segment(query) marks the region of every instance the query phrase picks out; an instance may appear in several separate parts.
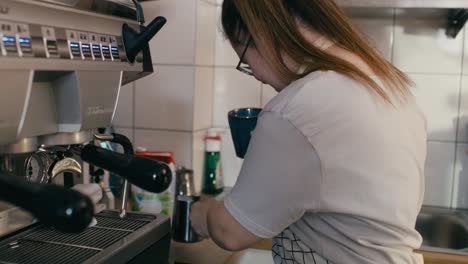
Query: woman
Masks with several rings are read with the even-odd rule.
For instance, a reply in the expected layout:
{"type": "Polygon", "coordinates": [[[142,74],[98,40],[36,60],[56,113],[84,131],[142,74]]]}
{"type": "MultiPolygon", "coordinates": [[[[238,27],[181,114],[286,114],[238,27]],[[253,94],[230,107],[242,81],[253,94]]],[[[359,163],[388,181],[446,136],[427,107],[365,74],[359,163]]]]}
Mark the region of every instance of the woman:
{"type": "Polygon", "coordinates": [[[222,22],[225,33],[241,59],[238,69],[273,87],[280,93],[269,102],[261,114],[254,132],[238,179],[231,193],[221,203],[207,197],[193,206],[192,225],[201,235],[212,238],[219,246],[232,251],[245,249],[263,238],[273,238],[273,256],[275,263],[423,263],[422,257],[412,251],[419,248],[422,240],[414,226],[423,201],[424,185],[423,172],[426,154],[426,126],[424,117],[417,107],[409,88],[411,83],[408,77],[385,60],[365,42],[333,0],[225,0],[222,7],[222,22]]]}

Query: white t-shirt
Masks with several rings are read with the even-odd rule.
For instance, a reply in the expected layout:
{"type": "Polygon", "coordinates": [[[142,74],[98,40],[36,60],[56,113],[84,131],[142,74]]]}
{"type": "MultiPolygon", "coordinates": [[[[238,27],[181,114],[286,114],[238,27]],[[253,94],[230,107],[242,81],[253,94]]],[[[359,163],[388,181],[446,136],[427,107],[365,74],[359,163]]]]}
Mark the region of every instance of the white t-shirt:
{"type": "Polygon", "coordinates": [[[390,104],[371,92],[362,84],[338,73],[321,71],[312,73],[305,77],[292,83],[269,102],[260,115],[254,132],[238,179],[230,194],[225,199],[224,204],[228,211],[242,226],[259,237],[274,238],[273,256],[276,263],[339,263],[353,264],[376,263],[423,263],[421,256],[412,252],[421,246],[422,238],[415,229],[416,219],[422,205],[424,190],[424,167],[426,155],[426,121],[411,95],[405,101],[396,99],[390,104]]]}

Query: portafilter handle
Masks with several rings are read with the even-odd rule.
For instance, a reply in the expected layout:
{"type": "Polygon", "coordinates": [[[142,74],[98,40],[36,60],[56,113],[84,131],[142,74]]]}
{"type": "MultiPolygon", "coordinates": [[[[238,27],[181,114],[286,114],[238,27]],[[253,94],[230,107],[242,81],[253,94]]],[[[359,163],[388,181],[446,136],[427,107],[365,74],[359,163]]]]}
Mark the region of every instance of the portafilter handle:
{"type": "Polygon", "coordinates": [[[96,166],[121,176],[126,179],[131,183],[150,192],[156,193],[160,193],[166,190],[170,185],[172,178],[172,174],[168,165],[159,161],[132,155],[122,154],[108,150],[90,144],[85,146],[81,150],[81,156],[82,160],[96,166]]]}
{"type": "Polygon", "coordinates": [[[0,199],[4,200],[20,207],[30,212],[39,219],[42,224],[54,227],[60,231],[65,232],[79,232],[88,227],[92,220],[94,213],[94,207],[92,202],[89,198],[78,192],[73,190],[50,184],[44,185],[30,182],[15,176],[10,176],[0,175],[0,199]]]}

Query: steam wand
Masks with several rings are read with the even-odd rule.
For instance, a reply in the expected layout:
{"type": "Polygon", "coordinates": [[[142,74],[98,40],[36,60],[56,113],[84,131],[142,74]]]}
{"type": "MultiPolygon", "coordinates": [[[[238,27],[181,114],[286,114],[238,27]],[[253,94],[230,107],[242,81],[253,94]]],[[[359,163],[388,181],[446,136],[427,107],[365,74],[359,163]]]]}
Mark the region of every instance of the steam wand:
{"type": "MultiPolygon", "coordinates": [[[[96,134],[95,133],[94,138],[101,141],[107,141],[116,143],[120,144],[123,148],[125,156],[126,155],[134,155],[134,149],[132,144],[128,138],[122,135],[114,133],[110,135],[106,134],[96,134]]],[[[123,188],[122,193],[122,198],[120,210],[120,215],[119,213],[120,218],[124,218],[126,215],[126,205],[130,186],[127,179],[125,179],[123,188]]]]}

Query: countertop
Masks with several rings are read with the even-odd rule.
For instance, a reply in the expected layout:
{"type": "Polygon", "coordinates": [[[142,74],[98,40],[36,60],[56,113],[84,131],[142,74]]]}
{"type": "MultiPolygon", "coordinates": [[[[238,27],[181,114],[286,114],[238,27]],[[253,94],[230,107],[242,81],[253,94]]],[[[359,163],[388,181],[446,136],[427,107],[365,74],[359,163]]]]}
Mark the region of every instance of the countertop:
{"type": "Polygon", "coordinates": [[[222,264],[227,263],[228,259],[235,253],[224,250],[219,247],[211,240],[207,239],[197,243],[190,244],[186,244],[172,241],[171,246],[170,263],[197,264],[204,264],[208,263],[213,264],[222,264]]]}
{"type": "MultiPolygon", "coordinates": [[[[425,262],[425,264],[460,264],[462,263],[467,264],[468,262],[468,256],[449,254],[430,252],[422,250],[420,250],[416,252],[423,254],[425,262]]],[[[262,240],[261,242],[254,246],[253,247],[253,248],[263,250],[271,250],[271,246],[272,244],[271,240],[262,240]]]]}
{"type": "MultiPolygon", "coordinates": [[[[171,247],[171,258],[175,263],[194,264],[204,264],[208,263],[213,264],[223,264],[236,254],[241,254],[241,252],[234,253],[232,252],[226,251],[220,248],[211,240],[205,240],[201,242],[192,244],[186,244],[175,242],[173,240],[171,247]]],[[[425,264],[468,264],[468,256],[449,254],[431,252],[420,250],[422,251],[416,251],[424,255],[425,264]]],[[[271,250],[272,241],[268,239],[265,239],[252,247],[253,249],[266,250],[271,250]]]]}

